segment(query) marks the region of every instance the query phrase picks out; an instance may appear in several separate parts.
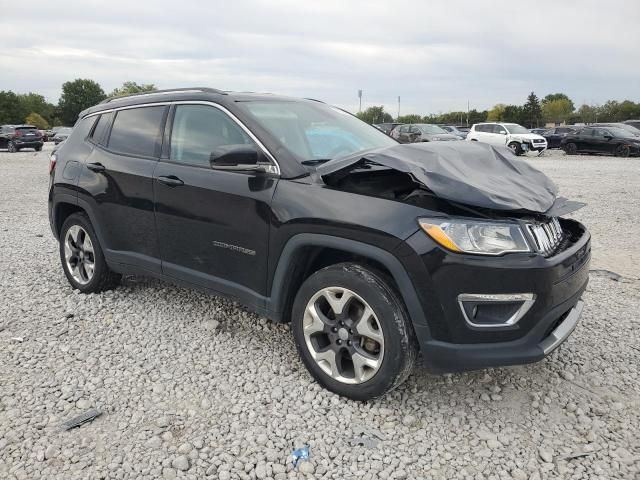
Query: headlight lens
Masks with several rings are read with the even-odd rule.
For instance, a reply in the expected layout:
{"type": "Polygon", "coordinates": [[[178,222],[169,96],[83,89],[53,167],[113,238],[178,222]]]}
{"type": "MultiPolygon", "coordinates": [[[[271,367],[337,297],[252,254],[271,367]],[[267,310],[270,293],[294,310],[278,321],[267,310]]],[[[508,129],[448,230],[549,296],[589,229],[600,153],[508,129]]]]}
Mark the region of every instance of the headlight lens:
{"type": "Polygon", "coordinates": [[[488,255],[498,255],[513,252],[527,252],[531,251],[526,241],[519,225],[511,223],[500,223],[480,222],[461,220],[447,220],[419,219],[420,228],[441,246],[455,252],[488,255]]]}

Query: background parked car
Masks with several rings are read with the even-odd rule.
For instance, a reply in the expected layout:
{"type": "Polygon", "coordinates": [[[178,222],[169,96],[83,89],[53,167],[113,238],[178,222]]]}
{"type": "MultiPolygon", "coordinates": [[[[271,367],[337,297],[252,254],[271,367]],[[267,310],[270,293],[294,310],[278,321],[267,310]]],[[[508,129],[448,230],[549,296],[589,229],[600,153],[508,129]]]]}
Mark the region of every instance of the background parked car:
{"type": "Polygon", "coordinates": [[[640,120],[626,120],[626,121],[622,123],[629,125],[630,125],[640,130],[640,120]]]}
{"type": "Polygon", "coordinates": [[[392,130],[391,136],[401,143],[410,143],[436,141],[456,141],[460,139],[458,137],[449,133],[437,125],[431,124],[409,124],[399,126],[392,130]]]}
{"type": "Polygon", "coordinates": [[[0,127],[0,148],[5,148],[11,153],[19,151],[24,148],[33,148],[37,151],[41,151],[43,145],[42,136],[35,126],[31,125],[4,125],[0,127]]]}
{"type": "Polygon", "coordinates": [[[615,127],[596,127],[591,126],[585,127],[574,133],[568,134],[562,139],[561,145],[566,154],[587,153],[607,153],[622,157],[626,157],[640,154],[640,138],[623,129],[615,127]]]}
{"type": "Polygon", "coordinates": [[[540,135],[542,135],[549,129],[545,128],[531,128],[533,129],[529,129],[529,132],[540,135]]]}
{"type": "Polygon", "coordinates": [[[374,124],[373,126],[377,128],[388,135],[389,135],[394,128],[399,125],[402,125],[402,123],[382,123],[378,124],[374,124]]]}
{"type": "Polygon", "coordinates": [[[452,134],[463,140],[466,139],[467,133],[468,135],[468,129],[467,131],[463,131],[458,128],[458,127],[451,125],[440,125],[441,128],[447,132],[452,134]]]}
{"type": "Polygon", "coordinates": [[[547,141],[541,136],[530,132],[524,127],[518,124],[510,123],[482,123],[473,125],[467,137],[467,141],[478,141],[496,145],[501,145],[506,146],[511,149],[514,154],[519,155],[528,151],[537,151],[539,154],[547,148],[547,141]]]}
{"type": "Polygon", "coordinates": [[[568,134],[573,133],[583,127],[569,126],[562,126],[558,127],[554,127],[547,130],[541,134],[547,141],[548,147],[546,147],[550,149],[555,148],[560,148],[562,139],[568,134]]]}
{"type": "Polygon", "coordinates": [[[635,136],[640,137],[640,130],[631,125],[624,123],[619,123],[611,122],[609,123],[595,123],[589,126],[607,127],[611,127],[620,128],[626,131],[635,136]]]}
{"type": "Polygon", "coordinates": [[[57,145],[67,139],[71,133],[72,129],[71,127],[60,127],[55,134],[53,138],[54,143],[57,145]]]}

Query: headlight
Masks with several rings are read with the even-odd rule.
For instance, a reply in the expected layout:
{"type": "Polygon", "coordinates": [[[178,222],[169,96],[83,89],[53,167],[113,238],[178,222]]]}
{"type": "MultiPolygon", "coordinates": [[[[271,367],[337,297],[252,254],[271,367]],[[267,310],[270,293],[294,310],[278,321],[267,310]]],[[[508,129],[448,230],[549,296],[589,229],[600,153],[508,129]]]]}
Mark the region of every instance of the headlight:
{"type": "Polygon", "coordinates": [[[440,141],[440,137],[433,137],[433,140],[436,141],[440,141]]]}
{"type": "Polygon", "coordinates": [[[527,252],[531,251],[526,241],[519,225],[511,223],[498,223],[464,220],[447,220],[419,219],[419,224],[422,229],[426,233],[441,246],[449,250],[460,253],[467,253],[487,255],[498,255],[511,252],[527,252]]]}

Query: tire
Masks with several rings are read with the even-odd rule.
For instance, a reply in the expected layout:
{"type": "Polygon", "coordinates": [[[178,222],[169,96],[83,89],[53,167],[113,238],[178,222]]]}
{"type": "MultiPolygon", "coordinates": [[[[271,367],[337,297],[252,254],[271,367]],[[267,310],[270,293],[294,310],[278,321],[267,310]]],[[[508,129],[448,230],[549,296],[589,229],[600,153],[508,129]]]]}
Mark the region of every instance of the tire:
{"type": "Polygon", "coordinates": [[[59,247],[61,263],[66,277],[73,288],[85,293],[96,293],[111,289],[119,284],[121,275],[113,272],[108,267],[96,234],[87,215],[83,213],[76,213],[69,216],[65,221],[61,229],[59,247]],[[73,268],[75,264],[78,268],[73,268]]]}
{"type": "Polygon", "coordinates": [[[571,155],[575,155],[577,152],[577,146],[575,143],[571,142],[566,144],[565,144],[563,148],[566,154],[571,155]]]}
{"type": "Polygon", "coordinates": [[[522,155],[523,151],[520,144],[517,142],[510,142],[507,146],[512,152],[513,154],[517,156],[522,155]]]}
{"type": "Polygon", "coordinates": [[[313,274],[302,284],[295,298],[292,311],[292,329],[298,351],[307,369],[320,385],[337,394],[354,400],[363,401],[382,396],[402,384],[409,376],[417,359],[418,348],[413,329],[403,303],[382,275],[355,263],[342,263],[324,268],[313,274]],[[373,315],[363,315],[368,306],[373,315]],[[328,299],[335,305],[333,309],[328,299]]]}
{"type": "Polygon", "coordinates": [[[9,141],[7,145],[7,149],[9,153],[16,153],[18,150],[15,145],[13,141],[9,141]]]}
{"type": "Polygon", "coordinates": [[[35,147],[35,151],[38,152],[42,151],[42,148],[44,147],[40,146],[39,147],[35,147]]]}
{"type": "Polygon", "coordinates": [[[619,144],[621,145],[616,146],[614,151],[614,155],[617,157],[623,157],[625,158],[630,156],[631,151],[629,146],[627,145],[619,144]]]}

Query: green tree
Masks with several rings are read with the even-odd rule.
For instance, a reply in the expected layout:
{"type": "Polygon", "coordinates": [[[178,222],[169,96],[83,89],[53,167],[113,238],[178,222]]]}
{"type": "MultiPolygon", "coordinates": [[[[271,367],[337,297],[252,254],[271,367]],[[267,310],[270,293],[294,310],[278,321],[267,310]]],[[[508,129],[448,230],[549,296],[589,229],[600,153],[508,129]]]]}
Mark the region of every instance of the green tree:
{"type": "Polygon", "coordinates": [[[570,105],[570,109],[571,111],[575,110],[575,107],[572,101],[566,94],[560,93],[555,93],[553,94],[547,94],[542,101],[543,106],[547,103],[558,100],[566,100],[570,105]]]}
{"type": "Polygon", "coordinates": [[[529,128],[533,128],[539,126],[542,119],[542,109],[538,98],[534,92],[531,92],[528,97],[526,102],[523,108],[523,116],[524,120],[523,125],[529,128]]]}
{"type": "Polygon", "coordinates": [[[356,114],[358,118],[370,124],[384,123],[393,122],[393,118],[390,114],[385,111],[383,106],[372,106],[363,111],[356,114]]]}
{"type": "Polygon", "coordinates": [[[526,123],[526,114],[523,107],[518,105],[507,105],[504,109],[502,117],[502,121],[520,124],[526,123]]]}
{"type": "Polygon", "coordinates": [[[417,114],[410,114],[406,115],[402,115],[395,120],[400,123],[410,124],[413,123],[423,123],[423,117],[417,114]]]}
{"type": "Polygon", "coordinates": [[[79,113],[85,109],[90,107],[100,102],[106,98],[104,91],[98,83],[89,79],[77,79],[73,81],[65,82],[62,86],[62,94],[59,101],[57,114],[65,125],[73,125],[77,119],[79,113]]]}
{"type": "Polygon", "coordinates": [[[558,124],[565,122],[572,114],[574,110],[572,102],[566,99],[557,99],[545,102],[544,101],[542,108],[544,117],[546,121],[558,124]]]}
{"type": "Polygon", "coordinates": [[[26,114],[23,110],[23,108],[19,100],[19,96],[11,91],[0,91],[0,124],[18,124],[22,122],[26,114]]]}
{"type": "Polygon", "coordinates": [[[504,117],[504,113],[506,108],[506,105],[502,104],[496,104],[492,109],[488,111],[487,117],[487,121],[502,121],[504,117]]]}
{"type": "Polygon", "coordinates": [[[55,109],[54,105],[46,101],[43,95],[29,92],[31,93],[18,95],[18,100],[24,114],[22,118],[31,113],[38,113],[48,124],[52,121],[55,109]]]}
{"type": "Polygon", "coordinates": [[[40,114],[33,112],[25,118],[25,124],[33,125],[42,130],[47,129],[49,126],[48,122],[43,118],[40,114]]]}
{"type": "Polygon", "coordinates": [[[142,84],[140,85],[135,82],[131,81],[125,81],[122,86],[113,90],[109,95],[110,97],[114,97],[130,95],[140,93],[148,92],[157,90],[154,84],[142,84]]]}

